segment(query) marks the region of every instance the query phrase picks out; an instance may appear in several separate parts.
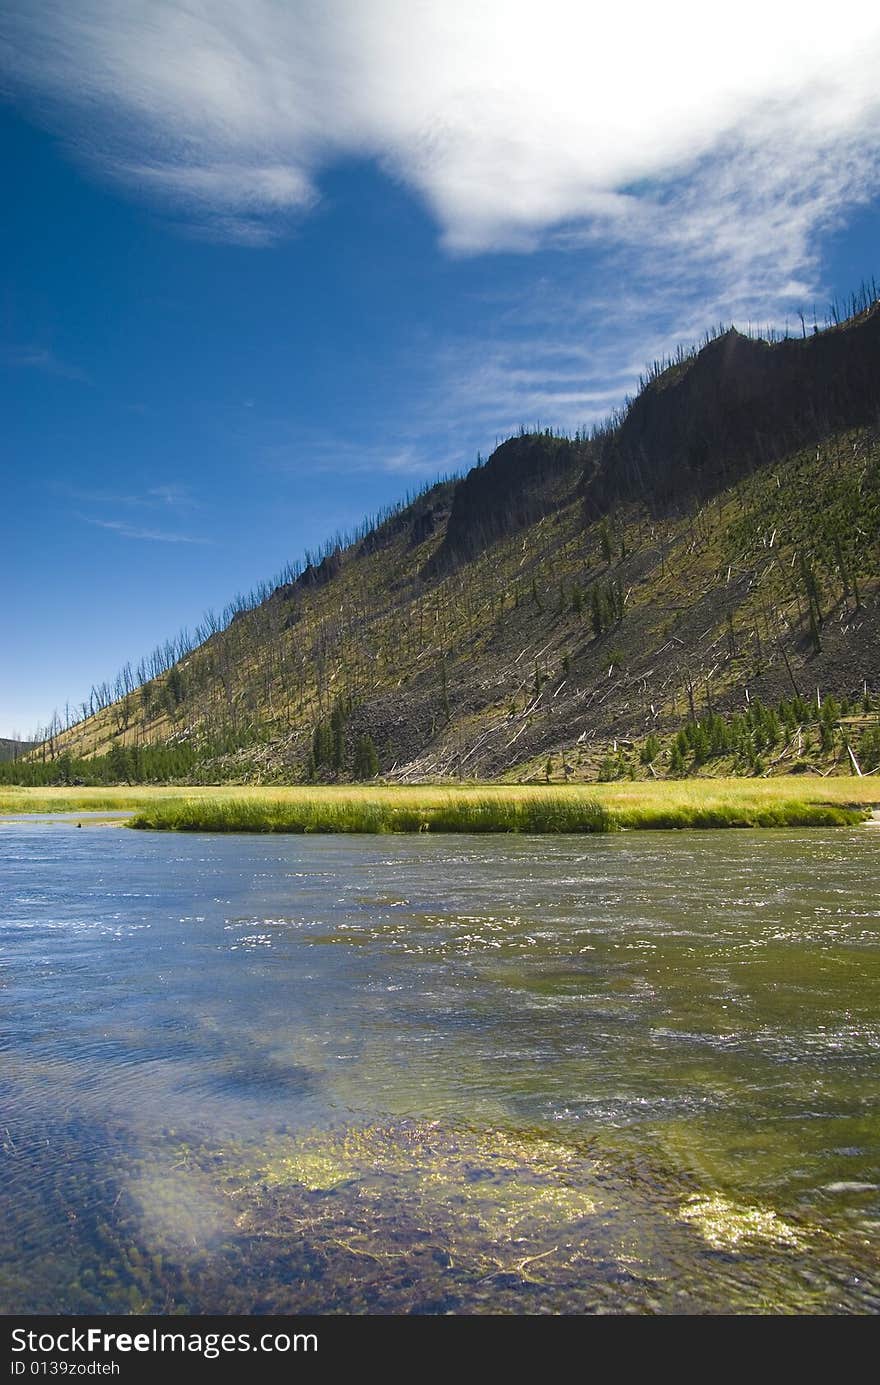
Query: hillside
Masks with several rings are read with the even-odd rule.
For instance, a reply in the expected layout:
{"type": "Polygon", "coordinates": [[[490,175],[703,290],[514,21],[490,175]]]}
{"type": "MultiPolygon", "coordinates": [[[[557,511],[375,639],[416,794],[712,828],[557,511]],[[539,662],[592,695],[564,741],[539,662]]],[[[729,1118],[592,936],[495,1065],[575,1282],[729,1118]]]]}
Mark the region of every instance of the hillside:
{"type": "Polygon", "coordinates": [[[389,778],[587,778],[714,771],[749,773],[851,765],[851,750],[863,770],[880,761],[880,309],[876,301],[842,324],[804,338],[765,343],[729,331],[655,372],[616,424],[583,439],[525,433],[502,444],[483,466],[430,489],[345,546],[335,547],[209,632],[197,647],[156,665],[143,681],[131,676],[76,726],[54,731],[30,760],[33,783],[71,778],[290,781],[382,776],[389,778]]]}

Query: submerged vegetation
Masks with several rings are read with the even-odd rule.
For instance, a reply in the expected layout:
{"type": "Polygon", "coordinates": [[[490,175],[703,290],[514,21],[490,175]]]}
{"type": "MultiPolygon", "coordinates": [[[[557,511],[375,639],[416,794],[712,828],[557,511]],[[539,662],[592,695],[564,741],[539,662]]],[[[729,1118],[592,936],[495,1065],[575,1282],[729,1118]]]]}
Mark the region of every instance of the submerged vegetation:
{"type": "MultiPolygon", "coordinates": [[[[830,1234],[818,1220],[782,1215],[767,1205],[696,1184],[660,1162],[649,1168],[595,1142],[531,1129],[479,1128],[416,1120],[277,1136],[257,1146],[243,1139],[213,1140],[200,1131],[159,1128],[159,1141],[133,1155],[123,1130],[102,1125],[98,1136],[114,1161],[96,1200],[92,1183],[82,1187],[81,1161],[66,1163],[47,1193],[48,1215],[69,1220],[65,1256],[76,1246],[76,1270],[64,1256],[42,1247],[39,1268],[26,1235],[12,1241],[6,1303],[12,1312],[284,1314],[288,1313],[683,1312],[807,1312],[865,1311],[863,1280],[840,1269],[866,1263],[870,1253],[852,1230],[830,1234]]],[[[60,1140],[76,1148],[85,1132],[55,1120],[32,1154],[36,1176],[60,1140]]]]}

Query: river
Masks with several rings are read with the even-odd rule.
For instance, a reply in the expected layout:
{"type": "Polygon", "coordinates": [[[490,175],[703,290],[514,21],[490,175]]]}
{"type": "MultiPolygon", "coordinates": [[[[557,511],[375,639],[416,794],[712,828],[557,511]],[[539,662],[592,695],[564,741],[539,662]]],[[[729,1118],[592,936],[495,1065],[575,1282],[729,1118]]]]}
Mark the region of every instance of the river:
{"type": "Polygon", "coordinates": [[[873,1312],[880,1308],[880,833],[863,829],[633,833],[594,837],[260,837],[152,834],[67,820],[0,820],[0,1308],[7,1313],[544,1312],[873,1312]]]}

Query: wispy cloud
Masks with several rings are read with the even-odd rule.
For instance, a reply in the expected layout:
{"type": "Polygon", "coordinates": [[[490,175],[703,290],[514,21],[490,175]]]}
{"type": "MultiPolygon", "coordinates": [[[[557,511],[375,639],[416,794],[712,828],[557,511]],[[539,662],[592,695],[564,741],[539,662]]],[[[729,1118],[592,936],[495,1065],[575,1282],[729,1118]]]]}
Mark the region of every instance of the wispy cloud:
{"type": "Polygon", "coordinates": [[[309,210],[316,200],[316,194],[309,181],[299,170],[281,165],[251,167],[242,162],[205,165],[132,164],[110,160],[106,170],[124,184],[137,186],[173,214],[182,207],[190,219],[190,225],[213,238],[259,247],[277,238],[277,217],[309,210]]]}
{"type": "Polygon", "coordinates": [[[138,498],[141,503],[158,504],[165,507],[178,508],[198,508],[198,503],[193,497],[188,487],[175,483],[170,483],[149,488],[143,497],[138,498]]]}
{"type": "Polygon", "coordinates": [[[204,537],[135,526],[123,520],[106,520],[88,516],[81,516],[85,523],[117,533],[119,536],[127,539],[176,544],[184,544],[207,545],[213,541],[204,537]]]}
{"type": "Polygon", "coordinates": [[[268,424],[266,435],[255,447],[255,455],[261,465],[269,471],[299,475],[303,472],[342,476],[364,473],[388,473],[422,480],[461,466],[462,456],[458,451],[438,452],[430,420],[427,416],[421,429],[417,417],[407,435],[394,435],[389,429],[389,441],[362,440],[305,429],[280,421],[268,424]]]}
{"type": "Polygon", "coordinates": [[[91,504],[130,507],[137,509],[200,509],[200,502],[194,497],[190,488],[180,483],[171,482],[157,485],[138,492],[129,492],[75,487],[67,483],[55,483],[53,489],[67,497],[91,504]]]}
{"type": "Polygon", "coordinates": [[[15,368],[34,369],[56,377],[84,383],[91,383],[90,378],[86,372],[79,367],[57,357],[49,348],[38,345],[13,345],[0,349],[0,357],[7,366],[15,368]]]}

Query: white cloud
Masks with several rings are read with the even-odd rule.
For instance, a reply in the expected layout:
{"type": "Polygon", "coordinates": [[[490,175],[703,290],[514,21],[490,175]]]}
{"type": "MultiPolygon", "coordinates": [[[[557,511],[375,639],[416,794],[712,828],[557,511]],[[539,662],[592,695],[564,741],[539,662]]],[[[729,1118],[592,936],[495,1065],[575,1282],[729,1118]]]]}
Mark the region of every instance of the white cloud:
{"type": "MultiPolygon", "coordinates": [[[[343,158],[371,158],[420,197],[435,218],[443,246],[452,255],[552,247],[559,251],[551,282],[520,293],[492,342],[447,343],[441,415],[451,394],[495,430],[540,418],[572,427],[605,411],[634,381],[646,356],[699,335],[709,320],[781,320],[817,295],[820,236],[880,191],[880,10],[863,0],[839,0],[832,11],[812,0],[742,0],[732,12],[695,0],[635,0],[609,7],[566,0],[190,0],[17,0],[18,10],[0,22],[0,67],[7,89],[68,135],[80,156],[201,234],[262,246],[318,201],[323,171],[343,158]]],[[[396,466],[416,471],[424,453],[403,440],[396,466]]]]}
{"type": "MultiPolygon", "coordinates": [[[[741,0],[733,16],[697,0],[598,6],[578,0],[444,0],[444,4],[397,0],[194,0],[77,0],[20,0],[18,13],[6,21],[2,55],[9,85],[52,100],[76,128],[81,146],[115,175],[219,228],[256,239],[283,214],[308,209],[321,168],[343,155],[375,157],[426,199],[452,251],[533,246],[548,228],[583,222],[611,236],[638,230],[655,199],[644,184],[680,175],[711,153],[721,162],[716,205],[732,192],[778,193],[788,164],[813,166],[837,148],[876,153],[880,16],[865,0],[840,0],[833,10],[807,0],[741,0]]],[[[849,175],[836,192],[851,194],[849,175]]],[[[861,176],[877,173],[872,157],[861,176]]]]}

